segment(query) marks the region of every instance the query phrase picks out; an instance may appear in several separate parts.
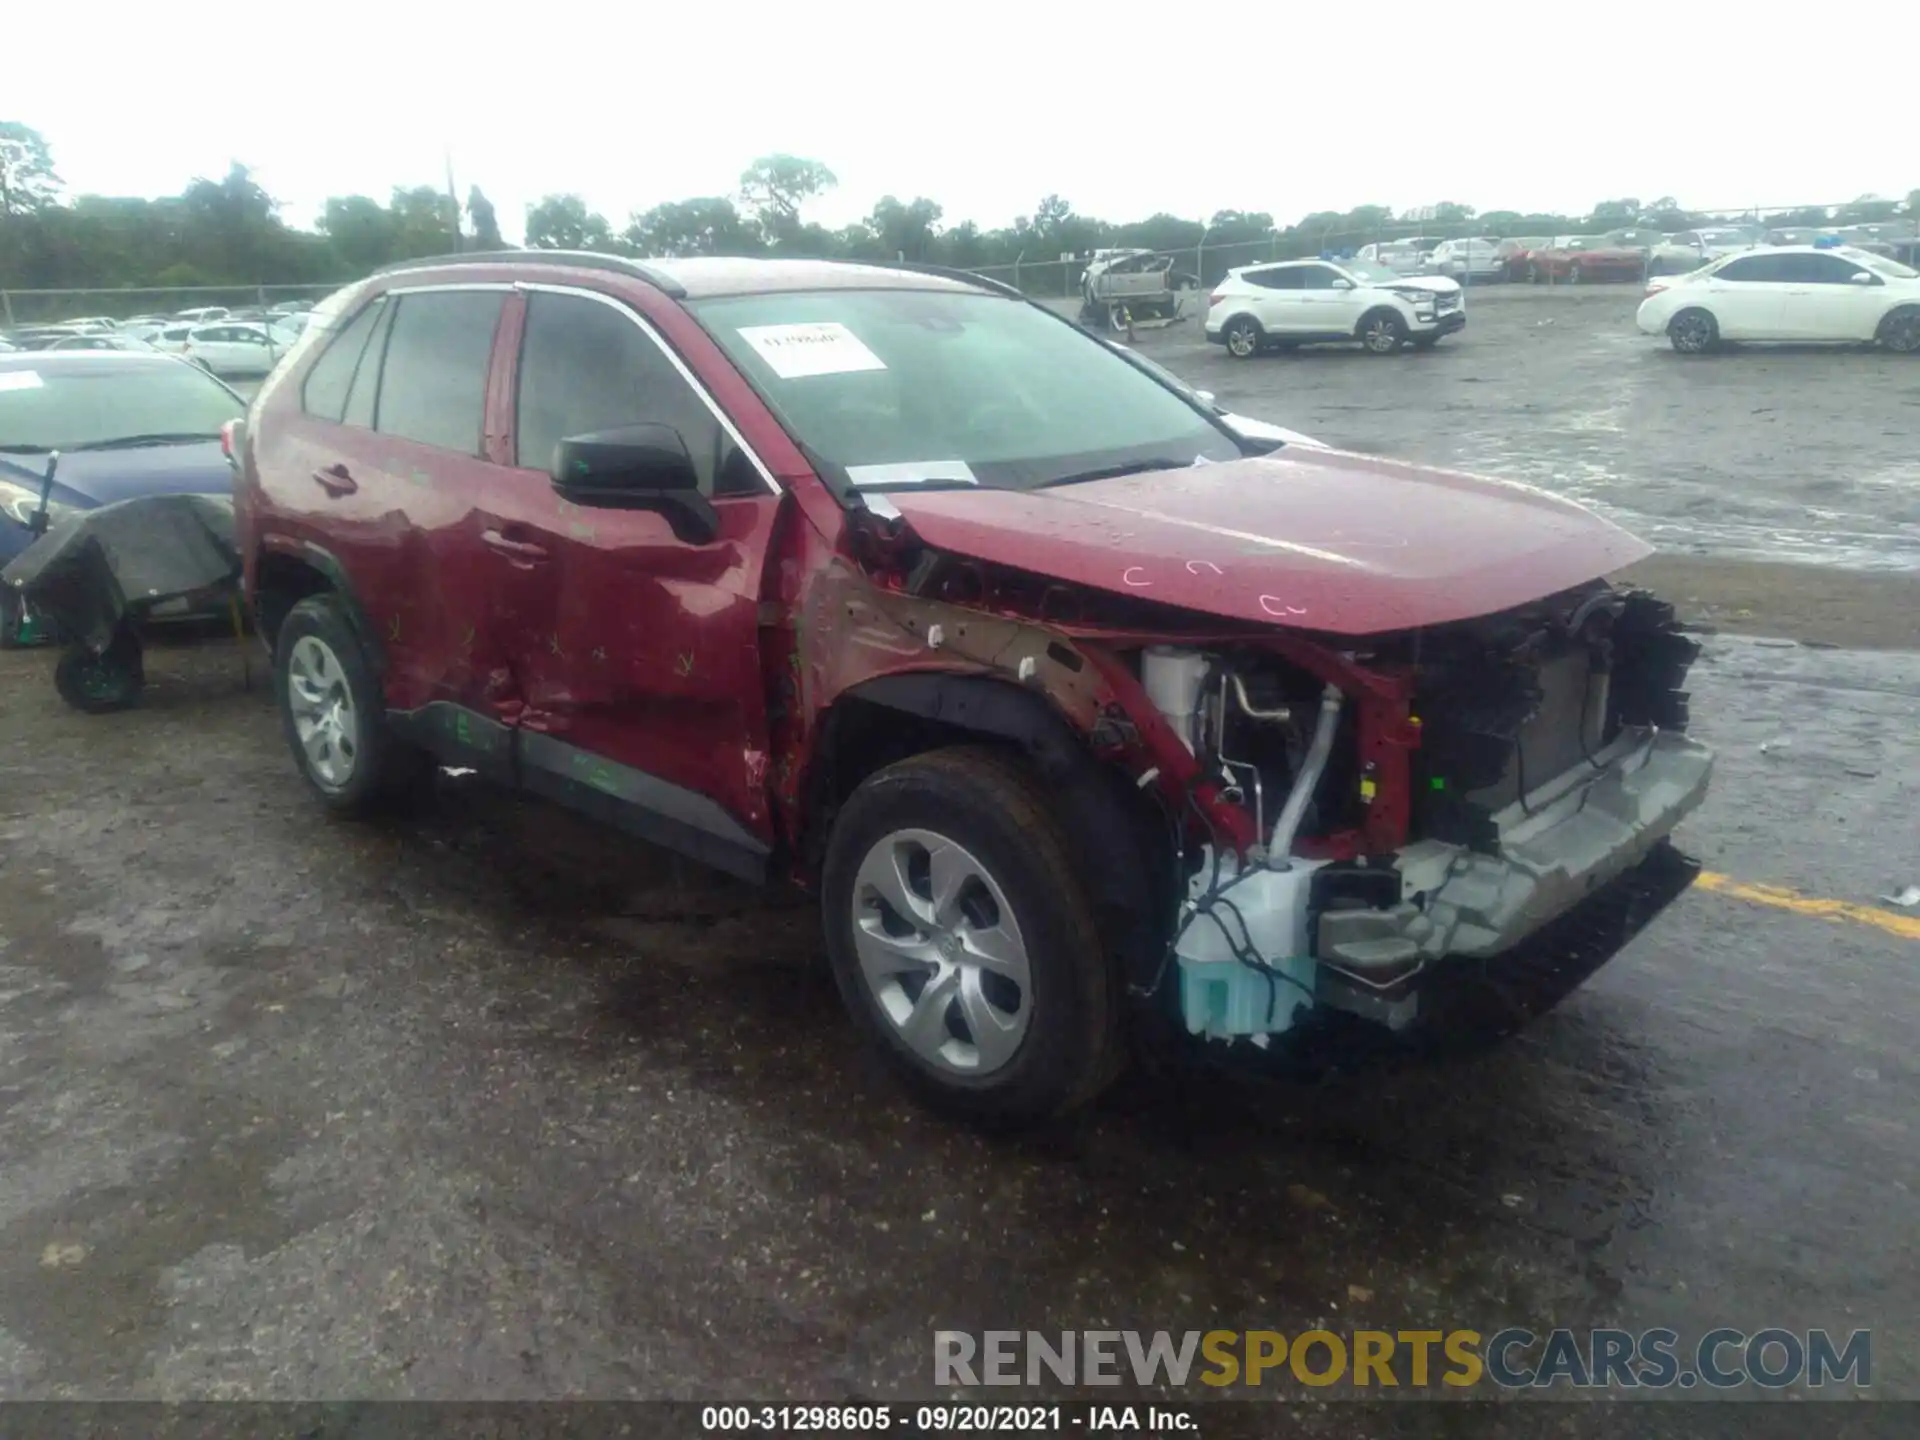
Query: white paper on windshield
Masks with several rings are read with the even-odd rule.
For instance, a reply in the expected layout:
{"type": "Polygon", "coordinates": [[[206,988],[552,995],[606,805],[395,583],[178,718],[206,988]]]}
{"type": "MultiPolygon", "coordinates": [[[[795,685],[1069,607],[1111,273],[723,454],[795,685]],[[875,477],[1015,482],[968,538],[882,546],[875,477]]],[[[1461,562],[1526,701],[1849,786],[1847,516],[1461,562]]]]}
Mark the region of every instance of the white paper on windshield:
{"type": "Polygon", "coordinates": [[[790,379],[832,374],[885,370],[884,362],[845,326],[836,322],[743,327],[738,332],[759,354],[781,379],[790,379]]]}
{"type": "Polygon", "coordinates": [[[951,483],[978,484],[977,479],[966,462],[955,460],[880,464],[848,467],[847,472],[850,482],[856,489],[890,485],[907,485],[927,483],[951,483]]]}
{"type": "Polygon", "coordinates": [[[0,392],[43,388],[43,381],[37,371],[0,371],[0,392]]]}

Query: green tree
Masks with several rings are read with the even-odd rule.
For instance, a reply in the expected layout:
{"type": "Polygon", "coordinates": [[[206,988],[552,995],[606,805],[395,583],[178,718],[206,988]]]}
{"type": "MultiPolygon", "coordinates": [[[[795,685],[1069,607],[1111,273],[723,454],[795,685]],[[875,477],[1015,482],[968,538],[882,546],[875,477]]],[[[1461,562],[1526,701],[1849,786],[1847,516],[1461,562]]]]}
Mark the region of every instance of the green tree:
{"type": "Polygon", "coordinates": [[[396,259],[399,255],[397,218],[392,211],[365,195],[328,198],[319,225],[333,253],[348,273],[364,274],[396,259]]]}
{"type": "Polygon", "coordinates": [[[881,257],[890,259],[902,256],[910,261],[923,262],[933,259],[943,207],[922,196],[906,204],[889,194],[877,202],[865,223],[865,229],[870,234],[881,257]]]}
{"type": "Polygon", "coordinates": [[[1603,201],[1595,206],[1587,221],[1594,229],[1601,230],[1632,225],[1640,218],[1642,208],[1638,198],[1623,198],[1603,201]]]}
{"type": "Polygon", "coordinates": [[[1854,201],[1840,207],[1836,217],[1838,224],[1880,223],[1893,219],[1901,208],[1898,202],[1870,194],[1861,196],[1854,201]]]}
{"type": "Polygon", "coordinates": [[[414,259],[450,253],[456,248],[457,213],[453,197],[444,190],[430,185],[395,187],[389,203],[395,259],[414,259]]]}
{"type": "Polygon", "coordinates": [[[759,223],[770,240],[785,244],[797,237],[800,207],[807,201],[837,187],[839,179],[820,161],[778,153],[758,158],[739,176],[740,198],[746,209],[759,223]]]}
{"type": "Polygon", "coordinates": [[[469,189],[466,205],[467,214],[472,230],[476,249],[484,252],[507,248],[499,229],[495,207],[476,185],[469,189]]]}
{"type": "Polygon", "coordinates": [[[525,239],[530,248],[574,250],[605,250],[613,248],[612,230],[605,217],[588,209],[583,199],[575,194],[550,194],[528,208],[525,239]]]}
{"type": "Polygon", "coordinates": [[[54,200],[61,182],[54,170],[49,145],[39,132],[20,122],[0,121],[0,217],[23,215],[39,210],[54,200]]]}
{"type": "Polygon", "coordinates": [[[707,255],[752,255],[764,248],[758,227],[740,213],[728,197],[703,197],[661,204],[631,217],[625,233],[626,242],[639,254],[667,257],[707,255]]]}

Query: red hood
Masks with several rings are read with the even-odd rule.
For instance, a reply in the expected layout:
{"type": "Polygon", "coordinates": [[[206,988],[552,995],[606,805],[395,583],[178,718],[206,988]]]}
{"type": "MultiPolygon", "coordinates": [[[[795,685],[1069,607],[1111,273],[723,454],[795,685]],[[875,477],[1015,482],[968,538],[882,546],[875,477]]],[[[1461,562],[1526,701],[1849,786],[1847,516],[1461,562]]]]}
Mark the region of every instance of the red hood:
{"type": "Polygon", "coordinates": [[[1580,506],[1528,487],[1348,453],[1287,449],[1274,456],[1090,482],[1031,492],[986,489],[888,495],[923,541],[944,551],[1028,570],[1069,582],[1229,618],[1356,636],[1437,624],[1501,611],[1611,572],[1651,553],[1651,546],[1580,506]]]}

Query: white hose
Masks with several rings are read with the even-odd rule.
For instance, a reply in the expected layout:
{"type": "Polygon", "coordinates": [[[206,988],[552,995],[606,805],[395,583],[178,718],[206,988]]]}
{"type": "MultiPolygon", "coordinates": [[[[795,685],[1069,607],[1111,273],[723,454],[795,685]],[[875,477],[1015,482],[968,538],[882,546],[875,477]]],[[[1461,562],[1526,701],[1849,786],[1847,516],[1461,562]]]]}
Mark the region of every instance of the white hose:
{"type": "Polygon", "coordinates": [[[1276,864],[1284,864],[1327,763],[1336,736],[1343,698],[1338,688],[1329,684],[1323,692],[1316,729],[1300,771],[1276,822],[1269,846],[1269,858],[1276,864]]]}

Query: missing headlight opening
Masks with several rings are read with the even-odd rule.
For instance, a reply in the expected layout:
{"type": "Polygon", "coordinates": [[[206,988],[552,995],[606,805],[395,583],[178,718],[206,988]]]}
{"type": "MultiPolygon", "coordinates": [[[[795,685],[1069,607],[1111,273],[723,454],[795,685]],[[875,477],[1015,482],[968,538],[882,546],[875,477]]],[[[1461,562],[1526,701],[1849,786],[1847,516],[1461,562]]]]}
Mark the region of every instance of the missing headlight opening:
{"type": "Polygon", "coordinates": [[[1149,647],[1139,654],[1141,685],[1223,799],[1247,810],[1260,843],[1240,849],[1217,834],[1201,806],[1188,804],[1180,860],[1185,891],[1172,942],[1180,1015],[1191,1034],[1265,1047],[1316,1011],[1343,1011],[1404,1031],[1455,981],[1503,967],[1517,976],[1586,973],[1617,951],[1694,873],[1665,839],[1706,792],[1712,756],[1688,736],[1684,677],[1697,651],[1661,601],[1596,583],[1503,614],[1370,639],[1362,653],[1336,652],[1305,641],[1149,647]]]}

